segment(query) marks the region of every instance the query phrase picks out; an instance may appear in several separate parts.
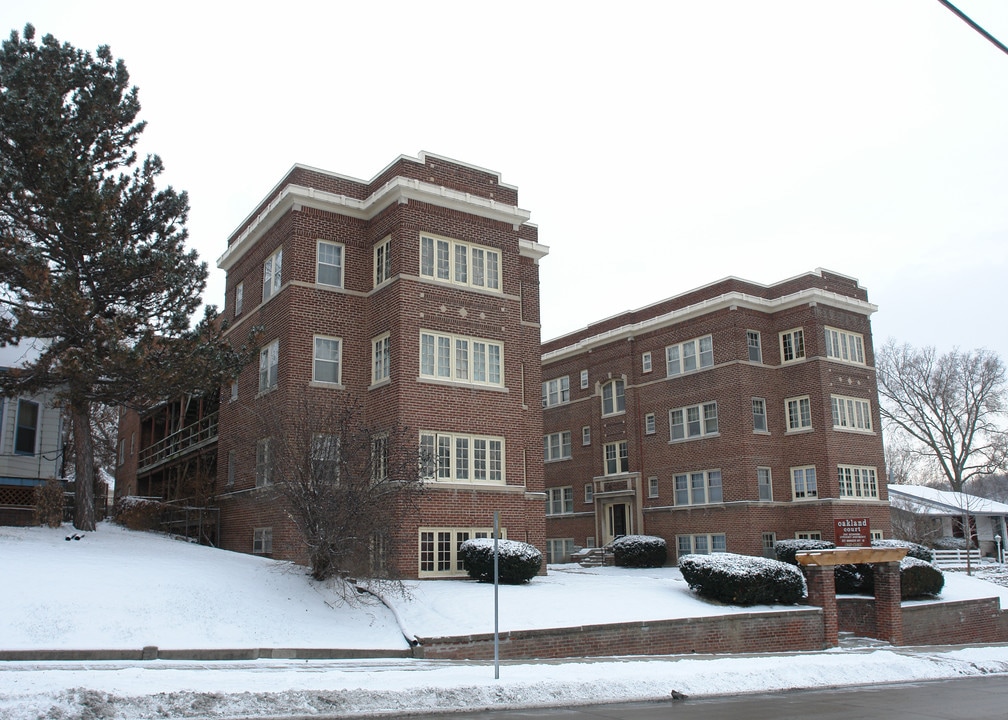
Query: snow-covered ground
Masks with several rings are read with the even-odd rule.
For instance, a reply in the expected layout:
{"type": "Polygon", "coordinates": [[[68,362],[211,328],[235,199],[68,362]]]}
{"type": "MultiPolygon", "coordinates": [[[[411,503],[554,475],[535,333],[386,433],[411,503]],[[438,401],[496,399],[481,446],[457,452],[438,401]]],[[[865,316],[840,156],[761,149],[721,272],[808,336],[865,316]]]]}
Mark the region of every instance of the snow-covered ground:
{"type": "MultiPolygon", "coordinates": [[[[668,698],[673,691],[693,697],[783,689],[932,679],[1008,671],[1008,646],[987,646],[952,649],[897,649],[879,646],[763,657],[610,658],[550,663],[502,663],[496,680],[492,663],[459,663],[406,660],[198,662],[0,662],[0,718],[168,718],[274,717],[291,713],[330,715],[399,715],[411,711],[583,704],[668,698]]],[[[65,539],[72,530],[0,528],[0,577],[7,580],[0,598],[0,649],[185,648],[295,647],[400,650],[408,646],[403,634],[425,637],[493,631],[493,587],[468,581],[409,582],[406,597],[389,597],[396,613],[375,602],[348,607],[333,588],[313,582],[295,565],[207,548],[105,524],[79,541],[65,539]]],[[[525,586],[500,588],[500,630],[508,630],[757,611],[761,608],[730,608],[701,601],[689,591],[676,569],[637,570],[560,565],[525,586]]],[[[998,596],[1008,608],[1008,588],[958,573],[947,573],[943,599],[998,596]]]]}

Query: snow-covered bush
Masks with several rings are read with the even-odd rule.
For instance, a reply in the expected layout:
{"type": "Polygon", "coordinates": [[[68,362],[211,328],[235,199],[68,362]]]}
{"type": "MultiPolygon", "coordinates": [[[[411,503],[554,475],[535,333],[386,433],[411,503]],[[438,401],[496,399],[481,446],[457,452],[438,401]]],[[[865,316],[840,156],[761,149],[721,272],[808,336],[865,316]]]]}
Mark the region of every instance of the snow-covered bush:
{"type": "Polygon", "coordinates": [[[132,530],[152,530],[159,527],[161,518],[164,511],[164,505],[160,501],[134,496],[126,496],[118,499],[113,510],[113,521],[132,530]]]}
{"type": "Polygon", "coordinates": [[[942,590],[944,583],[944,577],[942,571],[934,565],[915,557],[907,556],[900,562],[901,599],[910,599],[938,595],[942,590]]]}
{"type": "Polygon", "coordinates": [[[662,567],[667,559],[667,543],[662,537],[639,535],[628,535],[617,538],[612,544],[615,565],[623,567],[648,568],[662,567]]]}
{"type": "Polygon", "coordinates": [[[835,548],[835,544],[829,541],[805,539],[784,539],[776,542],[774,546],[775,553],[777,560],[793,565],[797,565],[796,553],[800,552],[830,549],[835,548]]]}
{"type": "MultiPolygon", "coordinates": [[[[542,553],[535,547],[523,542],[507,540],[498,540],[498,574],[499,582],[507,584],[519,584],[527,582],[538,573],[542,566],[542,553]]],[[[459,551],[469,577],[483,582],[494,582],[494,540],[489,538],[477,538],[463,542],[459,551]]]]}
{"type": "Polygon", "coordinates": [[[907,548],[907,557],[913,557],[929,563],[933,562],[933,554],[931,550],[920,544],[904,540],[890,539],[881,539],[870,542],[873,548],[907,548]]]}
{"type": "Polygon", "coordinates": [[[933,548],[940,550],[964,550],[971,549],[975,546],[965,538],[946,536],[935,540],[933,544],[933,548]]]}
{"type": "Polygon", "coordinates": [[[704,597],[735,605],[772,604],[796,604],[807,594],[804,576],[798,568],[784,562],[766,558],[722,553],[708,555],[684,555],[679,558],[679,568],[689,587],[704,597]]]}

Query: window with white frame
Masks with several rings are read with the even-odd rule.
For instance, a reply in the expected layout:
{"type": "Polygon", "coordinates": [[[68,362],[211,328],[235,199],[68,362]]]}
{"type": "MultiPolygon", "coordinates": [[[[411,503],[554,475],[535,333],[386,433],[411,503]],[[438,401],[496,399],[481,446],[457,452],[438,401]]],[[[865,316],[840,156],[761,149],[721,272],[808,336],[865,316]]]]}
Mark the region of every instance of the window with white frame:
{"type": "Polygon", "coordinates": [[[628,445],[626,441],[607,442],[604,446],[604,459],[605,475],[614,475],[629,472],[628,457],[628,445]]]}
{"type": "Polygon", "coordinates": [[[677,535],[677,548],[679,556],[691,554],[706,554],[726,552],[726,538],[725,534],[695,534],[691,535],[677,535]]]}
{"type": "Polygon", "coordinates": [[[822,540],[822,535],[820,531],[795,531],[795,539],[802,540],[822,540]]]}
{"type": "Polygon", "coordinates": [[[243,282],[239,282],[235,289],[235,316],[240,315],[243,309],[243,282]]]}
{"type": "Polygon", "coordinates": [[[484,290],[500,291],[500,251],[483,246],[421,234],[421,243],[420,273],[421,277],[484,290]]]}
{"type": "Polygon", "coordinates": [[[372,385],[390,378],[390,336],[388,332],[375,338],[372,342],[372,349],[373,353],[372,364],[372,385]]]}
{"type": "Polygon", "coordinates": [[[565,376],[542,382],[542,407],[546,408],[569,402],[570,396],[570,391],[569,376],[565,376]]]}
{"type": "Polygon", "coordinates": [[[252,550],[253,554],[258,554],[267,555],[272,553],[272,537],[273,533],[271,527],[262,527],[253,529],[253,546],[252,550]]]}
{"type": "Polygon", "coordinates": [[[315,433],[312,437],[310,457],[312,476],[316,482],[338,484],[340,476],[340,438],[337,434],[315,433]]]}
{"type": "Polygon", "coordinates": [[[760,501],[773,501],[771,467],[757,467],[758,495],[760,501]]]}
{"type": "Polygon", "coordinates": [[[18,455],[35,455],[39,425],[39,404],[30,400],[19,399],[15,424],[15,432],[14,453],[18,455]]]}
{"type": "Polygon", "coordinates": [[[590,504],[594,502],[594,487],[593,483],[586,483],[584,486],[584,501],[586,504],[590,504]]]}
{"type": "Polygon", "coordinates": [[[319,240],[317,244],[316,283],[333,287],[343,287],[343,253],[344,249],[341,244],[319,240]]]}
{"type": "Polygon", "coordinates": [[[373,260],[374,266],[374,286],[377,287],[391,278],[391,238],[389,237],[378,243],[374,247],[374,254],[373,260]]]}
{"type": "Polygon", "coordinates": [[[792,467],[791,472],[793,492],[793,496],[794,500],[814,499],[818,497],[816,471],[814,466],[807,466],[803,467],[792,467]]]}
{"type": "Polygon", "coordinates": [[[713,366],[713,349],[712,336],[708,335],[700,338],[689,340],[679,344],[666,347],[666,364],[667,376],[671,377],[695,371],[704,368],[713,366]]]}
{"type": "Polygon", "coordinates": [[[762,398],[752,398],[752,406],[753,428],[753,432],[768,432],[766,410],[766,401],[762,398]]]}
{"type": "MultiPolygon", "coordinates": [[[[454,577],[466,575],[460,549],[465,540],[494,537],[492,528],[473,528],[421,527],[418,531],[419,562],[418,567],[420,577],[454,577]]],[[[500,528],[499,537],[506,540],[507,533],[505,528],[500,528]]]]}
{"type": "Polygon", "coordinates": [[[121,438],[119,442],[117,462],[117,466],[122,466],[125,462],[125,450],[126,444],[125,438],[121,438]]]}
{"type": "Polygon", "coordinates": [[[573,488],[571,487],[547,488],[547,496],[546,515],[557,515],[570,514],[574,513],[573,488]]]}
{"type": "Polygon", "coordinates": [[[544,462],[569,459],[571,458],[571,433],[567,431],[548,434],[544,438],[544,462]]]}
{"type": "Polygon", "coordinates": [[[421,456],[431,459],[427,479],[443,482],[478,483],[504,484],[504,438],[500,437],[426,431],[421,431],[420,436],[421,456]]]}
{"type": "Polygon", "coordinates": [[[833,426],[835,430],[854,430],[868,432],[872,431],[871,409],[869,401],[857,398],[833,395],[831,399],[833,426]]]}
{"type": "Polygon", "coordinates": [[[652,412],[645,415],[645,434],[650,435],[655,434],[656,430],[656,423],[655,416],[652,412]]]}
{"type": "Polygon", "coordinates": [[[785,401],[787,417],[787,427],[788,431],[799,431],[812,429],[810,402],[809,396],[803,396],[801,397],[789,398],[785,401]]]}
{"type": "Polygon", "coordinates": [[[546,543],[547,559],[546,557],[547,564],[566,563],[571,561],[571,556],[574,551],[574,542],[572,538],[567,538],[563,539],[547,539],[546,543]]]}
{"type": "Polygon", "coordinates": [[[422,330],[420,338],[420,377],[481,386],[503,386],[503,343],[481,338],[457,335],[451,335],[422,330]]]}
{"type": "Polygon", "coordinates": [[[383,434],[379,434],[372,437],[371,444],[371,477],[373,482],[386,481],[389,477],[390,443],[388,435],[383,434]]]}
{"type": "Polygon", "coordinates": [[[314,335],[313,382],[333,384],[339,384],[341,380],[341,338],[314,335]]]}
{"type": "Polygon", "coordinates": [[[281,286],[282,260],[282,248],[279,248],[265,260],[263,267],[263,302],[265,302],[278,292],[281,286]]]}
{"type": "Polygon", "coordinates": [[[764,532],[762,535],[762,544],[763,556],[772,559],[776,559],[776,532],[764,532]]]}
{"type": "Polygon", "coordinates": [[[779,333],[781,358],[782,363],[796,362],[805,358],[805,349],[803,331],[802,327],[779,333]]]}
{"type": "Polygon", "coordinates": [[[277,338],[260,350],[259,365],[259,394],[264,393],[276,388],[278,383],[279,341],[277,338]]]}
{"type": "Polygon", "coordinates": [[[825,327],[825,335],[826,357],[841,362],[861,365],[865,364],[863,335],[835,328],[825,327]]]}
{"type": "Polygon", "coordinates": [[[761,339],[759,331],[748,330],[746,333],[748,353],[749,362],[762,363],[761,339]]]}
{"type": "Polygon", "coordinates": [[[674,475],[675,505],[679,506],[723,503],[722,478],[720,470],[709,470],[674,475]]]}
{"type": "Polygon", "coordinates": [[[641,360],[642,358],[642,373],[648,373],[652,372],[652,354],[650,351],[642,352],[641,360]]]}
{"type": "Polygon", "coordinates": [[[270,438],[263,438],[257,441],[256,450],[256,487],[263,487],[269,485],[272,480],[272,461],[271,442],[270,438]]]}
{"type": "Polygon", "coordinates": [[[658,478],[653,476],[648,479],[648,498],[657,498],[659,495],[659,491],[658,478]]]}
{"type": "Polygon", "coordinates": [[[582,445],[587,446],[591,444],[591,430],[590,426],[584,426],[582,429],[582,445]]]}
{"type": "Polygon", "coordinates": [[[861,498],[878,499],[878,488],[875,467],[869,467],[845,465],[838,465],[839,496],[861,498]]]}
{"type": "Polygon", "coordinates": [[[230,402],[238,401],[239,397],[239,391],[238,380],[232,380],[230,388],[230,402]]]}
{"type": "Polygon", "coordinates": [[[683,408],[672,409],[669,413],[670,431],[670,441],[676,441],[693,439],[719,434],[717,402],[709,402],[683,408]]]}
{"type": "Polygon", "coordinates": [[[609,381],[602,385],[602,415],[605,416],[625,412],[625,382],[621,379],[615,379],[609,381]]]}
{"type": "Polygon", "coordinates": [[[874,531],[870,531],[870,538],[872,541],[884,539],[884,535],[883,531],[878,531],[872,530],[874,531]]]}
{"type": "Polygon", "coordinates": [[[580,370],[580,389],[587,389],[589,384],[588,371],[586,370],[580,370]]]}

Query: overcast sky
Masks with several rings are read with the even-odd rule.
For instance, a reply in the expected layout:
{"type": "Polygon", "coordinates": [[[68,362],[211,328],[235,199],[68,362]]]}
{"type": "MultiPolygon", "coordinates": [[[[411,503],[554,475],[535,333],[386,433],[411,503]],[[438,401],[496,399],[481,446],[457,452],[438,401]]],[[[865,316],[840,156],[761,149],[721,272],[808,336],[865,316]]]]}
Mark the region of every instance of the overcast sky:
{"type": "MultiPolygon", "coordinates": [[[[107,43],[129,68],[148,122],[142,150],[162,155],[165,180],[191,197],[190,240],[213,270],[205,301],[223,304],[223,274],[215,268],[229,234],[295,162],[368,180],[398,156],[430,152],[497,171],[514,186],[551,253],[541,262],[543,339],[731,275],[769,284],[822,266],[858,278],[880,310],[872,318],[876,346],[890,337],[939,349],[989,347],[1008,360],[1005,292],[1008,265],[1008,58],[935,0],[707,0],[703,2],[323,2],[165,3],[5,0],[0,7],[2,36],[27,23],[83,49],[107,43]]],[[[956,0],[958,7],[1008,44],[1008,1],[956,0]]]]}

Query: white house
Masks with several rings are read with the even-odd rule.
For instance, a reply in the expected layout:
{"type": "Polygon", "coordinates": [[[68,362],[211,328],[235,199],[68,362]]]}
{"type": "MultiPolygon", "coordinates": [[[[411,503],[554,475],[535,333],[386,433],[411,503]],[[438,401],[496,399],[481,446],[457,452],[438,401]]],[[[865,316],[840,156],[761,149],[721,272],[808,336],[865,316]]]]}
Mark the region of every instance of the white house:
{"type": "Polygon", "coordinates": [[[893,514],[892,521],[894,529],[905,526],[908,518],[917,521],[932,539],[940,537],[966,537],[965,530],[967,517],[971,537],[984,556],[997,557],[999,540],[1002,548],[1008,535],[1006,528],[1007,504],[969,494],[945,491],[923,486],[889,484],[888,489],[893,514]]]}

